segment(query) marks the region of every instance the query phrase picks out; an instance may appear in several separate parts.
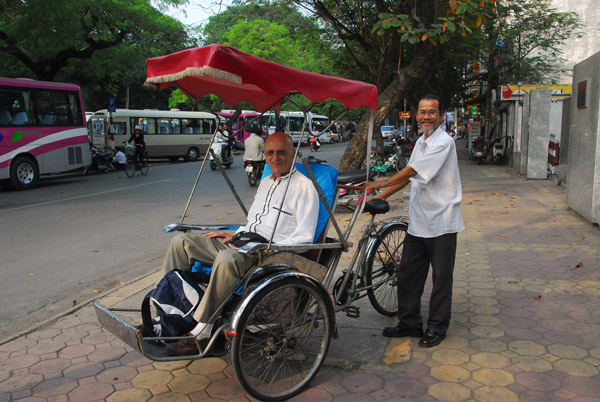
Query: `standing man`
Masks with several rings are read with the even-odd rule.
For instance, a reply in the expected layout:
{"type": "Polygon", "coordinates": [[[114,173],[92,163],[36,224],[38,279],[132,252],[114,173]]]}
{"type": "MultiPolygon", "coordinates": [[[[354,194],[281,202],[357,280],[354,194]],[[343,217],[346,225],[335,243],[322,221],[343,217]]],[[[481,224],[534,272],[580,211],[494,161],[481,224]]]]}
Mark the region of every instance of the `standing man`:
{"type": "Polygon", "coordinates": [[[418,102],[417,121],[423,133],[416,143],[407,166],[389,179],[368,183],[367,189],[387,188],[374,199],[385,199],[411,182],[411,189],[409,215],[410,221],[398,274],[398,311],[399,322],[396,327],[386,327],[382,334],[387,337],[420,337],[419,346],[429,348],[440,344],[445,337],[450,322],[452,298],[453,274],[456,250],[457,234],[465,228],[459,208],[462,198],[462,192],[454,140],[440,128],[444,113],[444,109],[439,97],[432,95],[426,95],[418,102]],[[430,265],[432,269],[433,288],[431,293],[427,329],[423,335],[423,322],[420,310],[422,296],[430,265]]]}

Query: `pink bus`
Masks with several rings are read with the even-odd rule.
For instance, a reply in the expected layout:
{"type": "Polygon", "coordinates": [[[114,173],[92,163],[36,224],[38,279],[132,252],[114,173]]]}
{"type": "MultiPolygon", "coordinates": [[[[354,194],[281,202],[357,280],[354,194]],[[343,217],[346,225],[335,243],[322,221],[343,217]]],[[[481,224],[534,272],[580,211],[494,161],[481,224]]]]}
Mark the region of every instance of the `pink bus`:
{"type": "Polygon", "coordinates": [[[88,135],[82,98],[80,89],[77,85],[21,79],[0,78],[0,180],[7,180],[15,189],[26,190],[35,187],[41,174],[60,173],[84,167],[91,163],[88,135]]]}
{"type": "MultiPolygon", "coordinates": [[[[251,133],[248,131],[251,126],[246,126],[242,131],[241,128],[251,120],[260,116],[260,113],[253,111],[248,111],[244,110],[239,115],[235,121],[231,123],[230,131],[234,133],[234,138],[244,145],[245,139],[249,137],[251,133]]],[[[231,110],[223,110],[217,113],[217,115],[221,116],[228,120],[233,116],[235,111],[231,110]]],[[[259,125],[259,118],[251,125],[259,125]]],[[[263,139],[267,137],[269,133],[263,132],[263,139]]]]}

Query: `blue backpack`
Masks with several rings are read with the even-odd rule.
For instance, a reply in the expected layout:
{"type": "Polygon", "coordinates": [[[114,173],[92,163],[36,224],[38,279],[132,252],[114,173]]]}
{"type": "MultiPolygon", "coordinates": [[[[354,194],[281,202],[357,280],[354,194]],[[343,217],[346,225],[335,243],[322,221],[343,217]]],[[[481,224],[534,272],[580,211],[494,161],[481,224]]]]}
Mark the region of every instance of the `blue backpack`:
{"type": "Polygon", "coordinates": [[[172,270],[163,277],[155,289],[151,290],[145,297],[142,303],[143,336],[164,337],[181,336],[191,331],[198,324],[193,315],[203,296],[210,277],[206,274],[201,272],[192,272],[177,270],[172,270]],[[155,318],[152,317],[151,306],[155,308],[157,314],[155,318]]]}

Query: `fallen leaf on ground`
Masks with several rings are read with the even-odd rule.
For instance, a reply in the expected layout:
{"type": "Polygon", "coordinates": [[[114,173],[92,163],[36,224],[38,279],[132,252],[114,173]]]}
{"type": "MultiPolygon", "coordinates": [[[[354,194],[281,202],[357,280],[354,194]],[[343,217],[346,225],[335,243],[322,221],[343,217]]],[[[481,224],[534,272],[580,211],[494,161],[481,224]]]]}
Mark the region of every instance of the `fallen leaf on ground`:
{"type": "Polygon", "coordinates": [[[72,306],[74,306],[78,304],[78,301],[77,300],[73,300],[72,302],[72,306]]]}
{"type": "Polygon", "coordinates": [[[483,196],[488,196],[490,195],[485,193],[483,194],[481,195],[483,196]]]}
{"type": "Polygon", "coordinates": [[[468,203],[465,204],[467,205],[472,205],[472,202],[468,202],[468,203]]]}
{"type": "Polygon", "coordinates": [[[100,290],[94,289],[93,292],[96,293],[100,293],[100,290]]]}
{"type": "Polygon", "coordinates": [[[228,214],[233,214],[233,212],[231,211],[229,211],[228,214]]]}
{"type": "Polygon", "coordinates": [[[504,212],[498,212],[498,214],[507,214],[510,212],[506,211],[502,211],[504,212]]]}
{"type": "Polygon", "coordinates": [[[189,214],[188,214],[184,216],[184,218],[188,218],[189,216],[189,214]]]}
{"type": "Polygon", "coordinates": [[[484,200],[479,199],[475,199],[477,200],[473,200],[473,202],[480,202],[484,200]]]}
{"type": "Polygon", "coordinates": [[[575,268],[581,268],[583,265],[583,263],[579,262],[577,262],[575,266],[575,268]]]}
{"type": "Polygon", "coordinates": [[[538,295],[531,297],[536,300],[541,300],[542,296],[541,295],[538,295]]]}
{"type": "Polygon", "coordinates": [[[225,218],[221,217],[218,217],[215,219],[219,220],[223,220],[225,218]]]}
{"type": "Polygon", "coordinates": [[[580,245],[580,243],[574,242],[575,243],[571,243],[571,245],[575,246],[576,245],[580,245]]]}
{"type": "Polygon", "coordinates": [[[119,285],[123,285],[124,283],[125,282],[121,281],[117,284],[119,285]]]}
{"type": "Polygon", "coordinates": [[[340,219],[343,221],[350,221],[350,218],[342,218],[344,219],[340,219]]]}
{"type": "Polygon", "coordinates": [[[508,205],[510,206],[506,206],[503,208],[517,208],[513,205],[508,205]]]}
{"type": "Polygon", "coordinates": [[[559,235],[555,233],[550,234],[555,237],[559,237],[559,235]]]}
{"type": "Polygon", "coordinates": [[[97,250],[90,250],[90,252],[96,253],[99,251],[97,250]]]}
{"type": "Polygon", "coordinates": [[[514,280],[516,281],[508,281],[508,283],[514,284],[519,283],[521,282],[514,280]]]}
{"type": "Polygon", "coordinates": [[[203,207],[207,207],[211,206],[211,204],[203,204],[203,207]]]}
{"type": "Polygon", "coordinates": [[[35,273],[30,273],[27,275],[31,276],[35,276],[35,273]]]}
{"type": "Polygon", "coordinates": [[[491,199],[495,200],[499,200],[502,198],[498,197],[494,197],[491,199]]]}
{"type": "Polygon", "coordinates": [[[491,195],[498,196],[502,195],[499,193],[491,193],[491,195]]]}
{"type": "Polygon", "coordinates": [[[501,237],[506,238],[507,236],[507,234],[503,233],[498,233],[498,236],[501,237]]]}
{"type": "Polygon", "coordinates": [[[493,214],[493,212],[483,212],[483,214],[493,214]]]}
{"type": "Polygon", "coordinates": [[[33,326],[37,326],[38,324],[38,322],[34,322],[30,325],[33,327],[33,326]]]}
{"type": "Polygon", "coordinates": [[[580,238],[583,239],[585,239],[585,236],[582,234],[580,234],[580,238]]]}

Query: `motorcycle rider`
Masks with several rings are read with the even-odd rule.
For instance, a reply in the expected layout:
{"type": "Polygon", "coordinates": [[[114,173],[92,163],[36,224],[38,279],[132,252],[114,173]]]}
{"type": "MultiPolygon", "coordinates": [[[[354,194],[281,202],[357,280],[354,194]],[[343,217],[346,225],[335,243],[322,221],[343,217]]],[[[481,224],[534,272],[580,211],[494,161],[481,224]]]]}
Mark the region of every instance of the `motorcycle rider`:
{"type": "Polygon", "coordinates": [[[261,131],[259,127],[255,126],[250,129],[251,134],[245,141],[244,147],[245,147],[243,158],[244,161],[250,160],[253,161],[264,161],[265,159],[264,150],[265,152],[265,141],[263,140],[261,131]]]}
{"type": "Polygon", "coordinates": [[[226,154],[225,149],[228,143],[228,139],[226,135],[226,131],[224,131],[224,125],[221,123],[219,123],[217,132],[214,141],[215,144],[220,144],[221,147],[219,156],[220,156],[222,163],[226,158],[226,154]]]}

